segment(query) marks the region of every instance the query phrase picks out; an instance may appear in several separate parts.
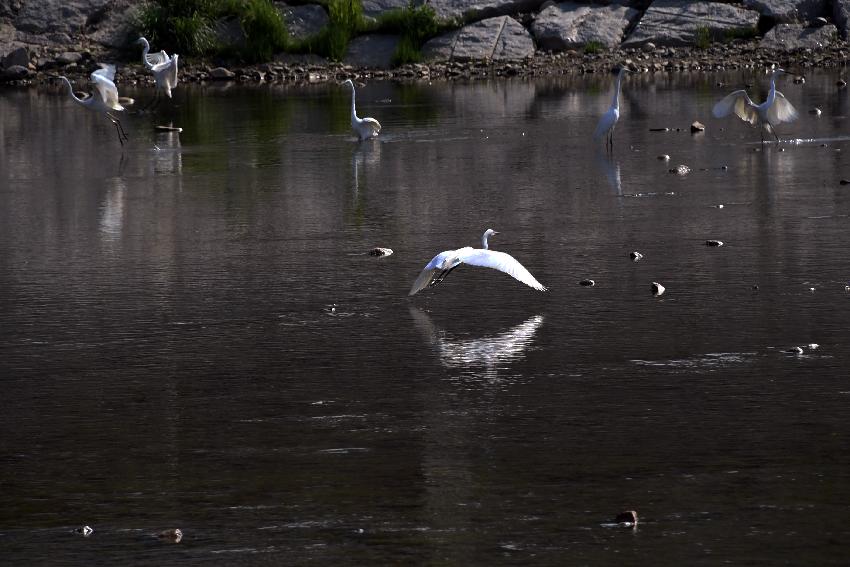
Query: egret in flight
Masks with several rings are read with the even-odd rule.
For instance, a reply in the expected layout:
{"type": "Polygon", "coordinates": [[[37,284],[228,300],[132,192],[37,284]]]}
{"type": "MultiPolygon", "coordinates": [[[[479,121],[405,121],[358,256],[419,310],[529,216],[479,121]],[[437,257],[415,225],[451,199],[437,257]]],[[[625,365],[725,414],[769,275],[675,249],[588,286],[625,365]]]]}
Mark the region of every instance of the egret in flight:
{"type": "Polygon", "coordinates": [[[752,125],[761,124],[762,143],[764,140],[764,129],[772,133],[778,142],[779,138],[774,129],[776,124],[791,122],[798,117],[798,112],[785,97],[782,93],[776,90],[776,81],[779,75],[788,73],[779,67],[770,76],[770,89],[766,100],[762,103],[757,105],[750,98],[745,90],[737,90],[726,96],[713,107],[713,115],[717,118],[721,118],[733,113],[746,122],[752,125]]]}
{"type": "Polygon", "coordinates": [[[547,291],[546,287],[539,283],[525,267],[509,254],[502,252],[490,250],[488,246],[488,238],[498,232],[487,228],[482,237],[482,249],[474,249],[470,247],[465,247],[455,250],[444,251],[436,255],[425,267],[412,285],[409,295],[413,295],[427,287],[432,287],[438,284],[454,269],[463,263],[475,266],[491,268],[504,272],[521,282],[539,291],[547,291]]]}
{"type": "Polygon", "coordinates": [[[619,71],[615,86],[614,95],[611,105],[606,113],[600,119],[594,133],[594,138],[598,140],[607,135],[606,142],[606,148],[613,153],[613,144],[614,130],[620,114],[619,109],[619,99],[622,81],[626,73],[630,72],[627,68],[623,67],[619,71]]]}
{"type": "Polygon", "coordinates": [[[381,129],[380,123],[375,119],[370,117],[360,118],[356,115],[355,104],[355,87],[353,82],[349,78],[342,84],[348,84],[351,88],[351,125],[360,140],[377,137],[381,129]]]}
{"type": "MultiPolygon", "coordinates": [[[[120,103],[117,88],[114,83],[115,65],[101,64],[100,69],[92,73],[91,77],[94,89],[90,97],[81,99],[76,96],[69,80],[64,76],[57,77],[68,85],[69,95],[75,102],[93,112],[105,114],[115,126],[118,134],[119,141],[122,145],[128,138],[119,119],[113,115],[111,111],[123,111],[124,107],[120,103]]],[[[132,99],[127,100],[132,104],[132,99]]]]}
{"type": "Polygon", "coordinates": [[[143,44],[142,61],[145,67],[153,74],[156,84],[157,90],[156,92],[158,101],[160,92],[164,92],[167,97],[171,98],[171,90],[176,87],[178,80],[178,55],[172,55],[171,57],[163,50],[158,53],[149,54],[150,48],[148,40],[141,36],[136,42],[143,44]]]}

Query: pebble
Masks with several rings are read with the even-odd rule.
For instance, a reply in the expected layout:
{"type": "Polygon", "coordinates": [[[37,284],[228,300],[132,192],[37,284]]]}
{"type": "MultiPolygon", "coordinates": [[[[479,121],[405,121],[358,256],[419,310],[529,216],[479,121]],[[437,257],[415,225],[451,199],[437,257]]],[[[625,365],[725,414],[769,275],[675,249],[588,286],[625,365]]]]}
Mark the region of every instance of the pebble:
{"type": "Polygon", "coordinates": [[[685,165],[681,164],[674,168],[669,169],[669,173],[677,174],[681,176],[685,176],[691,172],[691,168],[685,165]]]}
{"type": "Polygon", "coordinates": [[[657,297],[657,296],[661,296],[667,290],[664,286],[657,282],[652,282],[651,287],[653,295],[657,297]]]}
{"type": "Polygon", "coordinates": [[[804,351],[802,347],[797,346],[790,349],[785,350],[782,352],[789,354],[794,354],[799,355],[804,353],[804,351]]]}
{"type": "Polygon", "coordinates": [[[807,345],[810,350],[816,350],[820,345],[816,343],[811,343],[807,345]]]}
{"type": "Polygon", "coordinates": [[[692,133],[693,133],[705,131],[705,125],[698,121],[695,121],[691,124],[690,129],[692,133]]]}
{"type": "Polygon", "coordinates": [[[622,512],[615,517],[614,522],[620,524],[622,524],[627,527],[636,527],[638,522],[638,517],[636,511],[631,510],[629,511],[622,512]]]}
{"type": "Polygon", "coordinates": [[[649,131],[652,132],[666,132],[670,130],[668,127],[663,127],[661,128],[650,128],[649,131]]]}
{"type": "Polygon", "coordinates": [[[595,286],[595,281],[591,279],[584,279],[578,282],[580,286],[589,287],[595,286]]]}
{"type": "Polygon", "coordinates": [[[662,155],[657,156],[657,159],[663,161],[668,161],[671,159],[669,155],[665,154],[660,154],[662,155]]]}
{"type": "Polygon", "coordinates": [[[84,525],[73,530],[73,533],[81,535],[84,537],[88,537],[92,534],[94,530],[88,525],[84,525]]]}
{"type": "Polygon", "coordinates": [[[182,540],[183,534],[179,528],[175,528],[162,531],[156,535],[159,539],[166,540],[170,541],[174,543],[178,543],[182,540]]]}
{"type": "Polygon", "coordinates": [[[820,116],[822,114],[822,110],[819,108],[815,107],[808,112],[816,116],[820,116]]]}
{"type": "Polygon", "coordinates": [[[637,262],[641,260],[644,257],[643,254],[637,251],[634,251],[630,253],[630,258],[633,262],[637,262]]]}
{"type": "Polygon", "coordinates": [[[724,207],[724,205],[722,204],[717,204],[719,205],[715,205],[715,208],[719,209],[723,209],[724,207]]]}
{"type": "Polygon", "coordinates": [[[367,253],[371,256],[382,257],[391,255],[394,253],[392,249],[388,248],[381,247],[377,247],[372,249],[367,253]]]}
{"type": "Polygon", "coordinates": [[[722,241],[711,239],[705,241],[705,245],[711,247],[720,247],[724,245],[722,241]]]}

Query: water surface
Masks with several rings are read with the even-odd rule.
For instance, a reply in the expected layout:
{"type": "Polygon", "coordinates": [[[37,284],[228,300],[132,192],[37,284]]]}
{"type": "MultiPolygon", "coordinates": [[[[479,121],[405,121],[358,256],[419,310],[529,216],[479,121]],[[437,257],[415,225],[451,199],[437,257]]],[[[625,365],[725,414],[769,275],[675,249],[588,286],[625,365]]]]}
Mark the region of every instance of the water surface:
{"type": "MultiPolygon", "coordinates": [[[[847,504],[850,499],[848,223],[850,192],[838,183],[848,167],[848,94],[833,87],[838,75],[814,72],[804,85],[781,84],[802,119],[778,129],[786,143],[761,146],[758,131],[736,120],[711,119],[711,105],[729,91],[751,82],[764,97],[766,76],[744,74],[632,76],[626,81],[614,155],[606,157],[588,137],[610,101],[611,77],[401,85],[375,82],[358,91],[358,110],[384,124],[380,140],[358,143],[349,132],[347,90],[330,84],[301,88],[179,87],[172,105],[122,117],[131,140],[122,150],[111,125],[49,90],[3,91],[0,101],[0,556],[7,564],[608,564],[844,564],[848,551],[847,504]],[[517,257],[551,292],[540,294],[494,271],[461,266],[436,288],[408,298],[409,285],[438,251],[476,244],[488,226],[500,231],[490,244],[517,257]],[[636,509],[642,519],[636,530],[604,526],[621,510],[636,509]],[[186,536],[177,545],[151,535],[178,526],[186,536]],[[364,255],[374,245],[395,250],[387,259],[364,255]],[[180,135],[155,132],[154,124],[184,127],[180,135]],[[88,539],[69,532],[85,523],[96,530],[88,539]],[[708,128],[694,136],[687,127],[698,118],[708,128]],[[680,163],[692,168],[686,177],[667,172],[680,163]],[[667,287],[663,297],[651,296],[653,280],[667,287]]],[[[152,93],[122,89],[143,104],[152,93]]]]}

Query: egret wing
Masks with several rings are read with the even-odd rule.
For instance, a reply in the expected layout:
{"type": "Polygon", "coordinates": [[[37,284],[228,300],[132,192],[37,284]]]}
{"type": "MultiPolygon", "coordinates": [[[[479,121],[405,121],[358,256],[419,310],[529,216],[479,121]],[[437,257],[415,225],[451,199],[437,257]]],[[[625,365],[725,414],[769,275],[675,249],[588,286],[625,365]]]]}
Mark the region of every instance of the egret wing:
{"type": "Polygon", "coordinates": [[[616,108],[610,108],[600,119],[592,137],[596,139],[603,138],[614,125],[617,121],[619,113],[616,108]]]}
{"type": "Polygon", "coordinates": [[[110,82],[114,82],[114,80],[116,69],[115,65],[109,64],[105,64],[101,63],[100,66],[101,68],[93,72],[91,76],[94,81],[95,79],[95,75],[105,78],[110,82]]]}
{"type": "Polygon", "coordinates": [[[180,57],[176,54],[171,57],[171,65],[169,69],[169,75],[168,77],[171,88],[173,88],[177,85],[178,81],[178,57],[180,57]]]}
{"type": "Polygon", "coordinates": [[[776,94],[773,105],[768,109],[768,117],[771,124],[790,122],[794,120],[798,117],[798,113],[796,110],[781,92],[776,91],[776,94]]]}
{"type": "Polygon", "coordinates": [[[742,120],[751,124],[755,124],[758,119],[757,107],[744,90],[738,90],[728,95],[714,105],[712,112],[716,118],[722,118],[734,112],[742,120]]]}
{"type": "Polygon", "coordinates": [[[169,58],[168,53],[163,50],[157,53],[148,53],[146,56],[146,61],[149,65],[154,66],[164,63],[168,62],[169,58]]]}
{"type": "Polygon", "coordinates": [[[459,258],[461,262],[476,266],[492,268],[503,272],[513,277],[519,281],[537,290],[543,291],[547,291],[547,288],[538,282],[526,268],[520,264],[517,260],[507,253],[492,250],[475,249],[460,254],[459,258]]]}
{"type": "Polygon", "coordinates": [[[429,286],[435,275],[442,271],[442,266],[446,258],[456,252],[455,250],[449,250],[440,253],[433,257],[425,267],[412,285],[409,296],[413,295],[429,286]]]}
{"type": "MultiPolygon", "coordinates": [[[[118,111],[124,110],[118,99],[118,92],[114,83],[103,75],[96,72],[91,75],[94,83],[95,91],[100,98],[104,105],[110,109],[118,111]]],[[[114,75],[114,66],[113,68],[113,77],[114,75]]]]}
{"type": "Polygon", "coordinates": [[[362,119],[363,124],[368,126],[376,134],[381,131],[381,126],[379,122],[375,119],[370,117],[367,117],[362,119]]]}

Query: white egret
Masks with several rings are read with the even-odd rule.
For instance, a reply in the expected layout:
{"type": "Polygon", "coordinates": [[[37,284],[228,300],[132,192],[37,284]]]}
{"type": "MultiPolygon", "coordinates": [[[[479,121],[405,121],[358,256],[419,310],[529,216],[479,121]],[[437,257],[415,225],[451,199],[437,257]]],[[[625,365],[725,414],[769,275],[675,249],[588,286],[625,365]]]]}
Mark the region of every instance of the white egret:
{"type": "Polygon", "coordinates": [[[738,90],[733,92],[714,105],[712,112],[716,118],[722,118],[732,113],[751,125],[761,124],[762,143],[764,140],[764,128],[773,134],[778,142],[779,138],[774,129],[776,124],[790,122],[798,118],[798,113],[784,95],[776,89],[776,81],[779,75],[788,73],[779,67],[770,76],[770,89],[766,100],[762,103],[757,105],[750,98],[745,90],[738,90]]]}
{"type": "Polygon", "coordinates": [[[627,68],[623,67],[619,71],[616,82],[613,99],[610,107],[606,113],[601,117],[594,133],[594,138],[598,140],[607,135],[606,142],[606,148],[613,152],[613,139],[615,126],[619,119],[619,99],[622,81],[626,73],[630,72],[627,68]]]}
{"type": "Polygon", "coordinates": [[[438,284],[455,268],[461,264],[492,268],[506,273],[521,282],[537,290],[547,291],[546,287],[539,283],[525,267],[509,254],[488,249],[488,238],[498,232],[487,228],[482,237],[482,249],[475,249],[468,247],[441,252],[428,263],[414,282],[409,293],[411,296],[427,287],[432,287],[438,284]]]}
{"type": "MultiPolygon", "coordinates": [[[[82,100],[76,96],[69,80],[63,76],[58,77],[68,85],[69,95],[75,102],[93,112],[105,114],[116,127],[120,143],[123,144],[128,138],[119,119],[113,115],[110,111],[123,111],[124,107],[120,103],[117,88],[114,83],[115,65],[101,64],[101,68],[90,75],[94,88],[92,95],[82,100]]],[[[132,104],[132,99],[127,99],[129,104],[132,104]]]]}
{"type": "Polygon", "coordinates": [[[370,117],[360,118],[356,115],[355,104],[355,87],[353,82],[348,79],[342,83],[351,86],[351,124],[352,128],[360,140],[364,140],[370,138],[377,137],[381,129],[380,123],[375,119],[370,117]]]}
{"type": "Polygon", "coordinates": [[[171,98],[171,90],[176,87],[178,80],[178,55],[169,56],[163,49],[158,53],[149,54],[150,48],[148,40],[141,36],[136,42],[143,44],[142,61],[146,68],[153,74],[156,83],[157,91],[157,100],[161,91],[168,97],[171,98]]]}

